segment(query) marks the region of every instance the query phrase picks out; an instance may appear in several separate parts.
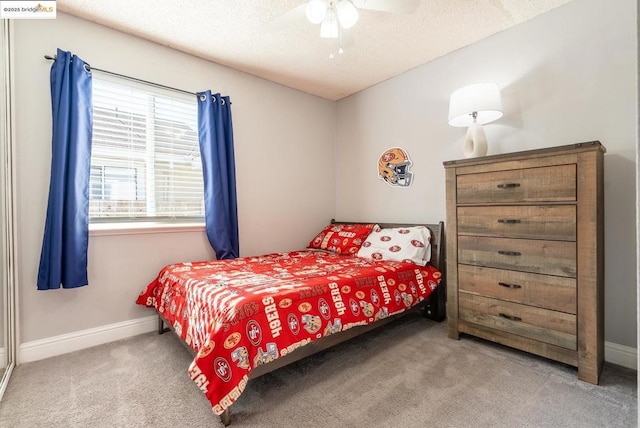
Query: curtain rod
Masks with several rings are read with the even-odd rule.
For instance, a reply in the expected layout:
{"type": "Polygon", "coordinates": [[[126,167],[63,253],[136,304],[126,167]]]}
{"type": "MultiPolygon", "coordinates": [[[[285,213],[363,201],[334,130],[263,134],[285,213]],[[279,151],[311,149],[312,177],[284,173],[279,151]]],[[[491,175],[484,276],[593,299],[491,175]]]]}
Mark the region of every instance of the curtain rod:
{"type": "MultiPolygon", "coordinates": [[[[192,95],[197,95],[196,93],[164,85],[125,75],[94,67],[87,64],[91,70],[93,70],[101,72],[140,83],[142,83],[160,88],[192,95]]],[[[44,55],[45,59],[54,61],[56,60],[56,56],[44,55]]]]}

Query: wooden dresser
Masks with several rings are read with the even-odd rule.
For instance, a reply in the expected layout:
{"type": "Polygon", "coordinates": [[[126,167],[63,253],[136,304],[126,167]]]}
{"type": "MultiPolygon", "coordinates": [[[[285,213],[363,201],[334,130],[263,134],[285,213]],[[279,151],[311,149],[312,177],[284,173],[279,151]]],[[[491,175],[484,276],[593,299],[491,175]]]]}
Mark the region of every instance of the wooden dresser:
{"type": "Polygon", "coordinates": [[[604,230],[603,158],[606,150],[598,141],[579,144],[469,159],[444,162],[446,178],[447,311],[449,338],[458,339],[460,333],[467,333],[578,367],[578,378],[597,385],[604,356],[603,324],[604,230]]]}

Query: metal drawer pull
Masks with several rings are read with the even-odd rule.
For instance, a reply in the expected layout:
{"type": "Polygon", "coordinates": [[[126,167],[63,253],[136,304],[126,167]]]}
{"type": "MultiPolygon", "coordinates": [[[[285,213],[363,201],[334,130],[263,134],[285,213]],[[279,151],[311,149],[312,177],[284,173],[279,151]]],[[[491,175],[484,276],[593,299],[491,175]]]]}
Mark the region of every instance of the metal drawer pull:
{"type": "Polygon", "coordinates": [[[520,252],[512,251],[503,251],[501,250],[497,252],[502,255],[513,256],[520,256],[521,254],[520,252]]]}
{"type": "Polygon", "coordinates": [[[498,223],[505,224],[514,224],[521,223],[521,220],[519,219],[497,219],[498,223]]]}
{"type": "Polygon", "coordinates": [[[501,282],[499,282],[498,285],[499,285],[506,288],[514,289],[518,289],[522,288],[522,286],[518,284],[513,284],[501,282]]]}
{"type": "Polygon", "coordinates": [[[521,317],[513,316],[507,314],[501,313],[499,313],[499,316],[512,321],[522,321],[521,317]]]}
{"type": "Polygon", "coordinates": [[[499,184],[498,183],[497,188],[502,189],[513,188],[520,187],[520,183],[502,183],[504,184],[499,184]]]}

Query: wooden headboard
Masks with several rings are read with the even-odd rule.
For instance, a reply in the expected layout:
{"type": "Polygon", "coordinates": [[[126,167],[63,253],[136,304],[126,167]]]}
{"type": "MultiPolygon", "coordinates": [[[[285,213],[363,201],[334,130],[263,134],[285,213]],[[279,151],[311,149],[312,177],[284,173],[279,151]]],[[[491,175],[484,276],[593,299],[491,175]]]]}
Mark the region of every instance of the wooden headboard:
{"type": "Polygon", "coordinates": [[[445,251],[444,228],[444,223],[441,221],[435,224],[411,223],[358,222],[338,221],[332,219],[330,224],[361,224],[376,223],[383,228],[421,226],[425,226],[431,231],[431,257],[430,264],[439,270],[442,274],[442,280],[437,288],[426,301],[425,308],[425,316],[436,321],[441,321],[445,319],[446,315],[446,272],[445,251]]]}

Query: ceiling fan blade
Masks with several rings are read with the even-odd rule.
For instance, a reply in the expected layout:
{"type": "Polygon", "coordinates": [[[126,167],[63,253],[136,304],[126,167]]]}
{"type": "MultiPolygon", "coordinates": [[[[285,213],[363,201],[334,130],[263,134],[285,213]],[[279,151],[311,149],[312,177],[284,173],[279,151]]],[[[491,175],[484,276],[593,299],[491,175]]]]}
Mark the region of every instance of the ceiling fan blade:
{"type": "Polygon", "coordinates": [[[414,12],[417,8],[421,0],[352,0],[352,3],[358,8],[379,11],[385,12],[409,14],[414,12]]]}
{"type": "Polygon", "coordinates": [[[274,33],[282,30],[296,22],[302,19],[306,19],[305,11],[307,6],[306,2],[286,12],[263,26],[263,31],[266,33],[274,33]]]}

